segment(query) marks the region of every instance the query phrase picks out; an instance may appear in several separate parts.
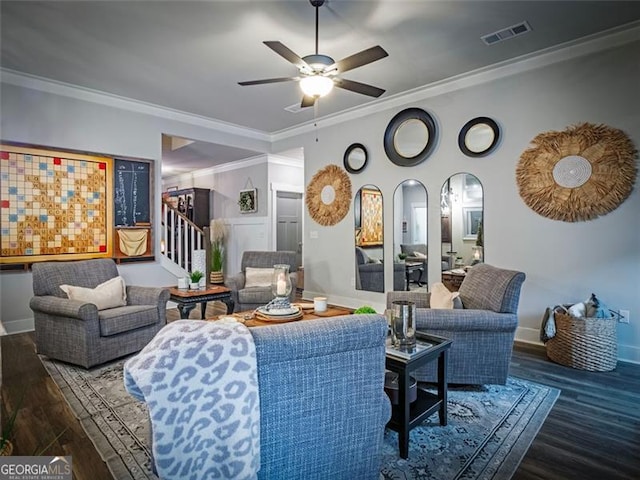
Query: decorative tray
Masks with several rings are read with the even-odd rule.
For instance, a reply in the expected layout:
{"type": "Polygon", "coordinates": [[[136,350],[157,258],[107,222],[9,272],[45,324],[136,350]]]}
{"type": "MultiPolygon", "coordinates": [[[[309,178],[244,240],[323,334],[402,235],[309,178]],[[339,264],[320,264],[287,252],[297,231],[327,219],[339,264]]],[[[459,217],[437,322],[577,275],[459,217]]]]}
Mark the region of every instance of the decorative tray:
{"type": "Polygon", "coordinates": [[[267,310],[262,307],[255,310],[255,319],[266,321],[283,322],[301,319],[303,315],[301,308],[296,306],[292,306],[288,309],[275,309],[267,310]]]}

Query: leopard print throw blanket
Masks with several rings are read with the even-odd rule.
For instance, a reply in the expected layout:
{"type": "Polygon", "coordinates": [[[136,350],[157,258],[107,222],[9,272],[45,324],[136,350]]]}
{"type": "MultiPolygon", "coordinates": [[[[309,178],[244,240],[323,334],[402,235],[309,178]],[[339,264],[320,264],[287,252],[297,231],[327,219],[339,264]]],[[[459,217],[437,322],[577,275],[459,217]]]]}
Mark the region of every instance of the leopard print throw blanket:
{"type": "Polygon", "coordinates": [[[260,466],[260,418],[256,353],[252,335],[245,326],[231,319],[216,321],[179,320],[166,325],[141,352],[127,361],[124,366],[124,381],[126,389],[131,395],[147,404],[151,421],[153,454],[158,475],[164,480],[181,479],[201,480],[206,478],[255,479],[260,466]]]}

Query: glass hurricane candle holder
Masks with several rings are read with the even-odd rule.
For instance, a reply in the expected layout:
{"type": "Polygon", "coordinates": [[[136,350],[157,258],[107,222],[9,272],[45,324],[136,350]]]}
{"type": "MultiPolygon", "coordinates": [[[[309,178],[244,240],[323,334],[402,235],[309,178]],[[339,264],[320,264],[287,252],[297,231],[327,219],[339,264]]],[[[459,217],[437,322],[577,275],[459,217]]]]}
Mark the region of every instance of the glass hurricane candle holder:
{"type": "Polygon", "coordinates": [[[292,290],[292,284],[290,278],[289,271],[290,265],[279,264],[278,265],[274,265],[274,269],[271,286],[273,295],[276,297],[289,297],[292,290]]]}

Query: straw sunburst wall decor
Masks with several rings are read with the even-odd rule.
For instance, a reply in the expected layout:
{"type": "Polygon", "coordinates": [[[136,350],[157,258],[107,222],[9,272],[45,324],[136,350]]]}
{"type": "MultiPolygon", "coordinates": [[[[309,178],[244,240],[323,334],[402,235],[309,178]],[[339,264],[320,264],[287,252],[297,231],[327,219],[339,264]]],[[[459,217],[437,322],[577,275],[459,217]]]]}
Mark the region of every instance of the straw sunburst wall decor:
{"type": "Polygon", "coordinates": [[[344,218],[349,210],[351,201],[351,183],[346,171],[335,165],[331,164],[317,172],[312,178],[306,190],[306,203],[310,216],[318,223],[325,226],[331,226],[336,224],[344,218]]]}
{"type": "Polygon", "coordinates": [[[608,126],[584,123],[560,131],[552,131],[539,134],[531,141],[535,146],[523,152],[516,170],[516,177],[520,195],[526,204],[538,214],[556,220],[571,222],[591,220],[614,210],[629,196],[633,189],[637,173],[636,161],[637,151],[629,137],[623,131],[608,126]]]}

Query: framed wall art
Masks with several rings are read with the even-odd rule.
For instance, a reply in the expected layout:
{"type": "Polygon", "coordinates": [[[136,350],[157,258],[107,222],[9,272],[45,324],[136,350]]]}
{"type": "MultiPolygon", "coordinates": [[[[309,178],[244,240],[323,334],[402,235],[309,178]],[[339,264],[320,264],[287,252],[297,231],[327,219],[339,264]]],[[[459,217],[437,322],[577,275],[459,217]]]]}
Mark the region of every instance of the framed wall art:
{"type": "Polygon", "coordinates": [[[240,213],[253,213],[257,211],[257,189],[253,188],[249,189],[240,190],[238,204],[240,208],[240,213]]]}
{"type": "Polygon", "coordinates": [[[0,145],[0,176],[1,180],[0,209],[0,254],[2,263],[15,264],[52,260],[70,260],[111,257],[113,250],[113,217],[114,213],[113,172],[113,159],[99,156],[0,145]]]}
{"type": "Polygon", "coordinates": [[[367,247],[368,246],[383,246],[383,208],[382,193],[378,190],[362,188],[360,192],[361,193],[360,206],[360,237],[359,246],[367,247]]]}

